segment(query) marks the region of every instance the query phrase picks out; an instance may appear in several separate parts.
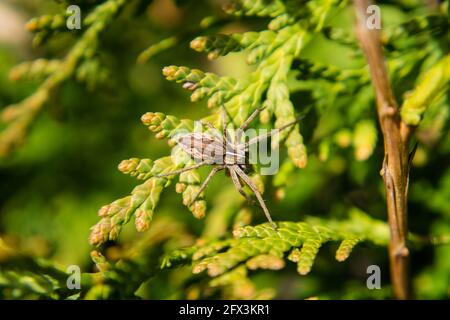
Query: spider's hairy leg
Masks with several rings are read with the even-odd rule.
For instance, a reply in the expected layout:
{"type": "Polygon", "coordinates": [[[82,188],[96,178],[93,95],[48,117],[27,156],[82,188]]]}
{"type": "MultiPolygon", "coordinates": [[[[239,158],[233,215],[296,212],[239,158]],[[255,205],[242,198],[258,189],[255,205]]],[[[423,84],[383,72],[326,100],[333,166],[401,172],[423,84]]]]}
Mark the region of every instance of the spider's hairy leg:
{"type": "Polygon", "coordinates": [[[240,143],[241,139],[243,133],[249,125],[254,119],[264,108],[264,107],[260,108],[257,108],[244,122],[237,131],[236,136],[236,141],[240,143]]]}
{"type": "Polygon", "coordinates": [[[211,122],[207,121],[202,121],[201,124],[206,127],[210,129],[216,138],[222,139],[222,136],[220,136],[220,132],[211,122]]]}
{"type": "Polygon", "coordinates": [[[210,172],[203,183],[200,188],[192,199],[187,206],[191,206],[208,185],[210,181],[217,172],[223,169],[223,167],[221,166],[215,166],[210,172]]]}
{"type": "Polygon", "coordinates": [[[267,208],[261,195],[257,188],[253,183],[249,177],[245,174],[239,166],[235,165],[231,168],[233,168],[238,176],[242,178],[244,182],[248,185],[255,195],[258,200],[261,207],[266,217],[274,230],[276,231],[277,228],[275,224],[272,219],[268,209],[267,208]]]}
{"type": "Polygon", "coordinates": [[[228,143],[232,143],[231,142],[229,139],[227,126],[227,122],[228,114],[224,106],[222,106],[222,110],[221,115],[222,125],[224,140],[225,141],[228,143]]]}
{"type": "Polygon", "coordinates": [[[167,173],[154,175],[154,177],[159,178],[176,175],[184,172],[198,168],[202,166],[210,164],[209,162],[205,161],[203,162],[201,162],[189,167],[184,168],[167,173]]]}
{"type": "Polygon", "coordinates": [[[264,108],[263,106],[262,108],[258,108],[254,111],[253,112],[244,122],[240,127],[239,129],[243,132],[254,119],[264,108]]]}
{"type": "Polygon", "coordinates": [[[249,140],[245,145],[247,148],[250,144],[251,145],[260,141],[268,138],[275,134],[276,134],[288,128],[289,128],[299,122],[299,119],[296,120],[291,122],[281,127],[271,131],[271,132],[257,136],[249,140]]]}
{"type": "Polygon", "coordinates": [[[202,121],[201,124],[206,127],[207,127],[215,132],[219,130],[210,122],[208,121],[202,121]]]}
{"type": "Polygon", "coordinates": [[[243,190],[243,187],[239,180],[239,178],[236,172],[233,168],[234,167],[228,167],[228,170],[230,174],[231,179],[239,193],[251,204],[255,204],[256,203],[251,197],[247,196],[243,190]]]}

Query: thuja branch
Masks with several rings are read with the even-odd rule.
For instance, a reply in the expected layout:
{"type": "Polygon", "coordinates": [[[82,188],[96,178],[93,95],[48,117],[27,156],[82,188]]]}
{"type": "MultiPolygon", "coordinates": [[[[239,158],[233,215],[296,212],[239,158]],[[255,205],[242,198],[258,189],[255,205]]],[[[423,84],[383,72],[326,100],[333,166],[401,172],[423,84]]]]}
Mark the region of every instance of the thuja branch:
{"type": "Polygon", "coordinates": [[[335,255],[336,260],[342,262],[349,257],[353,249],[358,243],[366,241],[378,245],[384,245],[388,242],[389,234],[388,226],[384,222],[373,219],[357,209],[351,209],[348,219],[342,220],[324,219],[307,217],[305,222],[277,222],[278,230],[274,231],[268,223],[254,226],[247,226],[238,228],[233,231],[234,238],[201,242],[197,245],[171,252],[164,257],[162,264],[162,268],[174,267],[185,264],[192,264],[193,273],[199,273],[206,270],[209,276],[214,277],[221,276],[240,266],[244,266],[251,270],[261,269],[278,270],[284,268],[286,259],[297,264],[297,270],[300,275],[305,275],[310,272],[320,248],[327,242],[336,242],[340,243],[335,255]]]}
{"type": "MultiPolygon", "coordinates": [[[[92,56],[95,52],[98,44],[100,34],[107,28],[122,9],[127,2],[124,0],[110,0],[97,6],[84,20],[84,25],[88,27],[82,36],[61,61],[49,61],[39,60],[32,62],[25,63],[14,69],[11,75],[13,79],[19,79],[27,76],[33,78],[33,73],[46,76],[44,81],[33,94],[20,102],[9,106],[2,110],[0,114],[0,124],[4,124],[5,128],[0,133],[0,157],[8,156],[13,150],[21,144],[34,121],[57,88],[63,83],[75,75],[80,65],[83,61],[93,60],[92,56]]],[[[28,30],[35,31],[46,26],[44,22],[49,19],[34,19],[28,25],[28,30]]]]}
{"type": "Polygon", "coordinates": [[[407,201],[409,169],[409,140],[413,128],[401,121],[399,110],[392,91],[383,55],[379,31],[375,29],[369,30],[366,23],[367,19],[367,7],[373,3],[368,0],[355,0],[355,5],[357,20],[356,32],[362,49],[367,60],[371,74],[373,86],[376,94],[378,119],[383,136],[385,153],[381,173],[384,180],[386,194],[388,218],[391,236],[389,246],[389,253],[392,279],[395,296],[400,299],[406,299],[410,297],[410,292],[408,276],[408,267],[409,253],[406,242],[408,233],[407,220],[407,201]]]}

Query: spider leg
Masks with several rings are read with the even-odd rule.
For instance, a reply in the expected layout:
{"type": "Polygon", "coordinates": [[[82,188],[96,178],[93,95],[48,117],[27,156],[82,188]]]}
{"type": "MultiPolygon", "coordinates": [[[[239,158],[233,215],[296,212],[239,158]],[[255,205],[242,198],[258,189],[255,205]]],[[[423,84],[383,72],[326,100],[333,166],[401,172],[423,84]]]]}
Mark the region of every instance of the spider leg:
{"type": "Polygon", "coordinates": [[[264,107],[262,108],[257,108],[242,124],[239,128],[236,133],[236,141],[238,144],[241,140],[242,135],[243,133],[249,125],[254,119],[264,108],[264,107]]]}
{"type": "Polygon", "coordinates": [[[232,167],[227,169],[229,169],[231,179],[239,193],[251,204],[255,204],[255,201],[250,197],[243,191],[243,187],[239,180],[239,178],[235,170],[232,167]]]}
{"type": "Polygon", "coordinates": [[[221,139],[222,139],[222,135],[221,137],[220,132],[211,122],[207,121],[202,121],[201,124],[206,127],[210,129],[215,137],[221,139]]]}
{"type": "Polygon", "coordinates": [[[223,140],[226,141],[229,143],[231,142],[229,139],[228,134],[227,123],[227,119],[228,115],[226,110],[224,106],[222,106],[222,110],[221,117],[222,121],[223,135],[225,139],[223,140]]]}
{"type": "Polygon", "coordinates": [[[276,226],[272,219],[268,209],[267,208],[261,195],[257,188],[253,183],[249,177],[245,174],[239,166],[235,165],[237,166],[233,166],[233,168],[236,172],[238,176],[242,178],[243,180],[250,188],[254,193],[259,202],[260,205],[263,210],[266,217],[274,230],[276,231],[276,226]]]}
{"type": "Polygon", "coordinates": [[[202,121],[201,124],[209,128],[214,131],[218,131],[218,130],[211,122],[207,121],[202,121]]]}
{"type": "Polygon", "coordinates": [[[278,133],[294,125],[299,122],[299,119],[296,120],[291,122],[281,127],[271,131],[271,132],[257,136],[249,140],[245,145],[247,147],[262,140],[266,139],[273,135],[278,133]]]}
{"type": "Polygon", "coordinates": [[[170,176],[171,176],[185,172],[191,170],[201,167],[201,166],[209,164],[209,162],[203,161],[205,162],[201,162],[189,167],[184,168],[167,173],[159,174],[153,176],[159,178],[170,176]]]}
{"type": "Polygon", "coordinates": [[[187,206],[191,206],[199,196],[204,190],[207,186],[210,181],[217,172],[223,169],[222,167],[216,166],[217,167],[213,167],[213,168],[210,172],[207,177],[204,181],[200,188],[192,199],[187,206]]]}
{"type": "Polygon", "coordinates": [[[223,148],[225,153],[226,153],[229,147],[234,145],[234,143],[232,140],[227,127],[227,118],[229,118],[229,116],[225,107],[223,105],[222,107],[222,111],[221,115],[223,132],[223,137],[221,137],[221,138],[223,142],[223,148]]]}

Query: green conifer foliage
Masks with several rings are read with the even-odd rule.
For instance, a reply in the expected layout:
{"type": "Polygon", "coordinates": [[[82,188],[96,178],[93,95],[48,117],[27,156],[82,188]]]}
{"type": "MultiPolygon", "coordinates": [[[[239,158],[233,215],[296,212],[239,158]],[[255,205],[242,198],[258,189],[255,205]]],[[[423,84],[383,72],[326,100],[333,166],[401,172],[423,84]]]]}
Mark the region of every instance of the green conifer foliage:
{"type": "MultiPolygon", "coordinates": [[[[172,288],[157,298],[182,298],[267,299],[279,297],[280,284],[274,279],[264,282],[257,275],[294,273],[300,279],[319,277],[332,264],[338,272],[351,263],[353,249],[363,254],[370,249],[382,255],[392,240],[393,223],[386,215],[390,195],[384,192],[380,169],[389,192],[390,173],[393,187],[398,177],[390,171],[384,122],[385,114],[377,114],[376,102],[381,103],[373,69],[363,41],[354,33],[354,2],[345,0],[232,0],[225,3],[220,17],[208,16],[196,27],[190,27],[152,44],[144,43],[132,57],[142,69],[162,54],[187,45],[196,53],[207,58],[208,63],[183,57],[190,65],[163,57],[161,78],[173,83],[164,87],[155,81],[159,96],[170,96],[179,84],[183,89],[182,109],[155,102],[141,117],[141,128],[121,131],[115,138],[140,140],[132,150],[143,153],[127,155],[117,166],[118,170],[136,180],[136,185],[115,199],[111,196],[98,211],[98,220],[91,228],[88,241],[92,247],[90,267],[82,269],[81,289],[69,290],[65,284],[70,273],[56,261],[31,254],[20,245],[8,243],[0,238],[0,298],[109,299],[155,297],[149,287],[168,282],[172,288]],[[272,150],[280,148],[280,169],[272,176],[260,175],[261,163],[251,165],[249,176],[270,209],[276,228],[262,221],[262,214],[234,188],[229,178],[220,180],[221,185],[201,190],[205,175],[202,167],[168,176],[160,176],[195,165],[195,161],[177,145],[177,134],[182,131],[191,133],[208,123],[223,131],[223,110],[228,118],[228,129],[238,128],[259,107],[261,111],[250,128],[278,129],[298,120],[291,128],[270,139],[272,150]],[[249,69],[240,77],[222,73],[218,65],[226,57],[244,57],[249,69]],[[146,126],[151,133],[148,137],[166,141],[165,150],[153,139],[150,144],[136,137],[146,126]],[[336,50],[336,57],[345,54],[346,59],[329,60],[319,52],[323,42],[325,50],[336,50]]],[[[380,43],[394,102],[398,105],[396,121],[407,132],[401,138],[408,156],[402,164],[412,171],[405,188],[411,227],[404,236],[409,251],[431,248],[437,260],[419,271],[414,270],[413,284],[419,297],[448,298],[450,266],[449,262],[450,176],[447,162],[450,150],[450,136],[448,132],[450,67],[449,38],[449,1],[443,1],[434,9],[427,8],[424,1],[379,1],[383,11],[394,10],[402,20],[382,26],[380,43]],[[438,174],[428,168],[441,165],[443,171],[438,174]],[[434,213],[432,218],[420,216],[425,211],[434,213]],[[429,230],[420,229],[423,223],[429,230]]],[[[104,37],[119,19],[132,20],[152,6],[151,1],[106,0],[102,1],[77,1],[83,10],[83,29],[74,33],[75,41],[62,56],[42,58],[20,63],[10,71],[11,81],[37,81],[34,91],[23,100],[0,110],[0,158],[10,157],[22,146],[46,107],[65,83],[75,82],[98,95],[107,88],[115,70],[109,70],[105,52],[111,49],[104,37]]],[[[45,46],[66,32],[67,13],[62,11],[30,19],[26,27],[32,33],[34,46],[45,46]]],[[[346,297],[345,292],[320,291],[320,284],[311,295],[325,298],[346,297]]],[[[377,298],[376,293],[363,293],[364,282],[358,289],[345,286],[357,298],[377,298]]],[[[399,298],[397,283],[378,295],[399,298]]],[[[251,198],[255,192],[245,187],[243,193],[251,198]]],[[[138,105],[143,97],[130,100],[138,105]]]]}

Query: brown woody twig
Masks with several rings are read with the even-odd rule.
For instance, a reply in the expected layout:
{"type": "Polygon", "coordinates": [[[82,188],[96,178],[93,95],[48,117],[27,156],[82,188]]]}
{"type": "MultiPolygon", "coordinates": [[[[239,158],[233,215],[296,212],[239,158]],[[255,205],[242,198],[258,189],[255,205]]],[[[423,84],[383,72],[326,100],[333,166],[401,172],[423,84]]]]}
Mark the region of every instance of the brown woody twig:
{"type": "Polygon", "coordinates": [[[398,299],[408,299],[410,295],[410,287],[408,275],[409,252],[406,241],[408,232],[407,221],[407,209],[408,181],[410,164],[409,143],[414,128],[405,124],[400,118],[399,109],[392,91],[383,54],[379,30],[368,28],[366,22],[368,17],[367,8],[374,3],[369,0],[354,0],[357,18],[356,33],[370,69],[373,86],[376,94],[377,110],[379,122],[383,136],[385,153],[381,174],[384,180],[386,195],[388,219],[391,234],[389,250],[391,277],[395,295],[398,299]]]}

